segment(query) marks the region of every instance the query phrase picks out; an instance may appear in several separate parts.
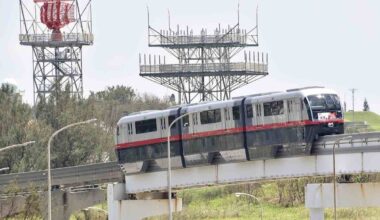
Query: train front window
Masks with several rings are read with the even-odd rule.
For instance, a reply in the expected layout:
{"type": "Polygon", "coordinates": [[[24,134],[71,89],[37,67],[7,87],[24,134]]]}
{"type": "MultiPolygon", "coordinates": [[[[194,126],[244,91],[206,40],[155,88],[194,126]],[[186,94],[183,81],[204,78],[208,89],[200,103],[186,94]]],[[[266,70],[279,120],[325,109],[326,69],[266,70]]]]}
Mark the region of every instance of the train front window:
{"type": "Polygon", "coordinates": [[[342,118],[341,106],[340,101],[338,96],[334,94],[320,94],[318,95],[311,95],[307,97],[309,102],[310,107],[313,113],[313,118],[316,119],[321,120],[338,118],[342,118]]]}
{"type": "Polygon", "coordinates": [[[341,110],[341,108],[340,101],[338,96],[334,94],[321,94],[319,95],[312,95],[308,96],[308,98],[310,105],[313,110],[341,110]]]}

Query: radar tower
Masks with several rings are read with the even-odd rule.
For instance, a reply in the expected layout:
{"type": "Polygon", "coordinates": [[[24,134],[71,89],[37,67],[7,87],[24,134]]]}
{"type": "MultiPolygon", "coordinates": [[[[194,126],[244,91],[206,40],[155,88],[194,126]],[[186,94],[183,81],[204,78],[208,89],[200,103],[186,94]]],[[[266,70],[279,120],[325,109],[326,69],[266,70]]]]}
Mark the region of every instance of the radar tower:
{"type": "Polygon", "coordinates": [[[82,53],[82,47],[91,45],[93,44],[92,23],[92,13],[91,4],[92,0],[19,0],[20,14],[20,31],[19,40],[21,45],[32,47],[33,55],[33,73],[34,95],[34,105],[43,99],[45,100],[52,94],[57,93],[61,90],[68,88],[71,95],[81,98],[83,97],[83,76],[82,53]]]}

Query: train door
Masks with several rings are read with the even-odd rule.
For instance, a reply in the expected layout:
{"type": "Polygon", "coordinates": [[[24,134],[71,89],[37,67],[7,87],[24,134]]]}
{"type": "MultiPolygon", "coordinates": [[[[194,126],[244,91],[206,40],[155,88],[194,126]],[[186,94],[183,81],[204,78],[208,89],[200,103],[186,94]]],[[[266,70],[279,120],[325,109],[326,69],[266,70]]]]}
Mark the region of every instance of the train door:
{"type": "Polygon", "coordinates": [[[159,134],[161,138],[167,137],[167,131],[166,129],[168,126],[166,122],[167,122],[167,118],[165,117],[161,117],[160,120],[160,132],[159,134]]]}
{"type": "Polygon", "coordinates": [[[289,122],[298,121],[301,119],[302,106],[300,105],[302,104],[299,99],[289,99],[291,100],[287,100],[287,118],[289,122]]]}
{"type": "Polygon", "coordinates": [[[224,129],[227,129],[232,127],[233,120],[232,122],[231,117],[231,109],[230,107],[226,107],[223,112],[224,116],[223,115],[222,120],[223,124],[222,125],[224,129]]]}
{"type": "Polygon", "coordinates": [[[285,109],[286,114],[286,118],[287,122],[295,121],[294,120],[294,116],[293,101],[292,99],[288,99],[290,100],[286,100],[286,111],[285,109]]]}
{"type": "Polygon", "coordinates": [[[256,122],[255,124],[259,126],[262,125],[264,125],[263,110],[262,103],[256,103],[255,106],[255,122],[256,122]]]}
{"type": "Polygon", "coordinates": [[[187,116],[185,116],[181,119],[182,123],[181,122],[182,128],[182,133],[185,135],[190,133],[191,132],[192,134],[192,131],[190,131],[189,116],[188,114],[187,116]]]}
{"type": "Polygon", "coordinates": [[[189,130],[192,134],[196,134],[199,130],[198,119],[198,113],[196,112],[194,113],[192,113],[189,117],[189,124],[190,130],[189,130]]]}

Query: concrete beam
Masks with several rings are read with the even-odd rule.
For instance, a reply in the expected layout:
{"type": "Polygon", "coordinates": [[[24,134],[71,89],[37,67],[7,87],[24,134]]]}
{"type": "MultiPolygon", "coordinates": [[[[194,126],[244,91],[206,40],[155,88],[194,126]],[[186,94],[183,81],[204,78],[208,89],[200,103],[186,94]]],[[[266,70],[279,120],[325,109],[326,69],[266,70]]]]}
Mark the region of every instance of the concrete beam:
{"type": "MultiPolygon", "coordinates": [[[[85,190],[87,191],[75,192],[69,192],[58,190],[52,192],[52,215],[54,219],[59,220],[65,220],[69,219],[72,213],[80,210],[106,201],[106,194],[104,190],[96,189],[85,190]]],[[[19,195],[2,199],[0,202],[0,219],[5,217],[27,211],[28,207],[27,206],[28,194],[24,195],[19,195]]],[[[36,202],[39,202],[39,209],[41,212],[42,217],[46,218],[47,214],[47,194],[44,192],[39,194],[36,202]]]]}
{"type": "MultiPolygon", "coordinates": [[[[337,204],[337,208],[367,207],[380,207],[380,183],[351,183],[347,184],[337,184],[336,197],[337,204]]],[[[305,192],[305,206],[310,209],[310,220],[319,220],[324,219],[324,208],[333,208],[334,195],[333,190],[333,186],[332,182],[327,184],[307,184],[305,192]]]]}
{"type": "MultiPolygon", "coordinates": [[[[108,192],[107,196],[108,200],[108,211],[110,220],[140,220],[147,217],[166,214],[168,213],[168,199],[163,198],[158,200],[156,194],[152,194],[152,199],[146,199],[130,200],[127,195],[125,191],[125,184],[121,183],[116,184],[108,184],[108,192]]],[[[173,211],[177,212],[182,210],[182,199],[175,198],[171,201],[172,203],[173,211]]],[[[148,198],[149,196],[145,193],[144,197],[148,198]]]]}

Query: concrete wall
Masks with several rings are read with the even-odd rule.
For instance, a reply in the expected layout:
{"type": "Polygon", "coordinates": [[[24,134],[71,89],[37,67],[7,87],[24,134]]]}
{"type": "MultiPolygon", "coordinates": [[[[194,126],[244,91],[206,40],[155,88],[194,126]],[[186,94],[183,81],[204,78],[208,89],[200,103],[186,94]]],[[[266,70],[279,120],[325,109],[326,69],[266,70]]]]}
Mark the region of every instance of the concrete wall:
{"type": "MultiPolygon", "coordinates": [[[[339,208],[366,207],[380,207],[380,183],[349,183],[345,184],[336,184],[336,207],[339,208]]],[[[324,208],[333,208],[334,204],[334,192],[333,183],[327,184],[307,184],[305,192],[305,206],[310,209],[310,220],[324,220],[324,208]]]]}
{"type": "MultiPolygon", "coordinates": [[[[68,192],[57,190],[52,192],[52,215],[53,219],[58,220],[65,220],[69,219],[70,215],[74,212],[106,201],[106,193],[104,190],[96,189],[85,190],[87,191],[75,192],[68,192]]],[[[19,195],[7,198],[0,200],[0,218],[4,218],[8,215],[13,215],[24,211],[28,209],[27,207],[28,203],[27,204],[28,195],[27,194],[23,195],[19,195]]],[[[47,209],[47,193],[43,192],[38,194],[39,208],[43,217],[46,218],[48,210],[47,209]]]]}

